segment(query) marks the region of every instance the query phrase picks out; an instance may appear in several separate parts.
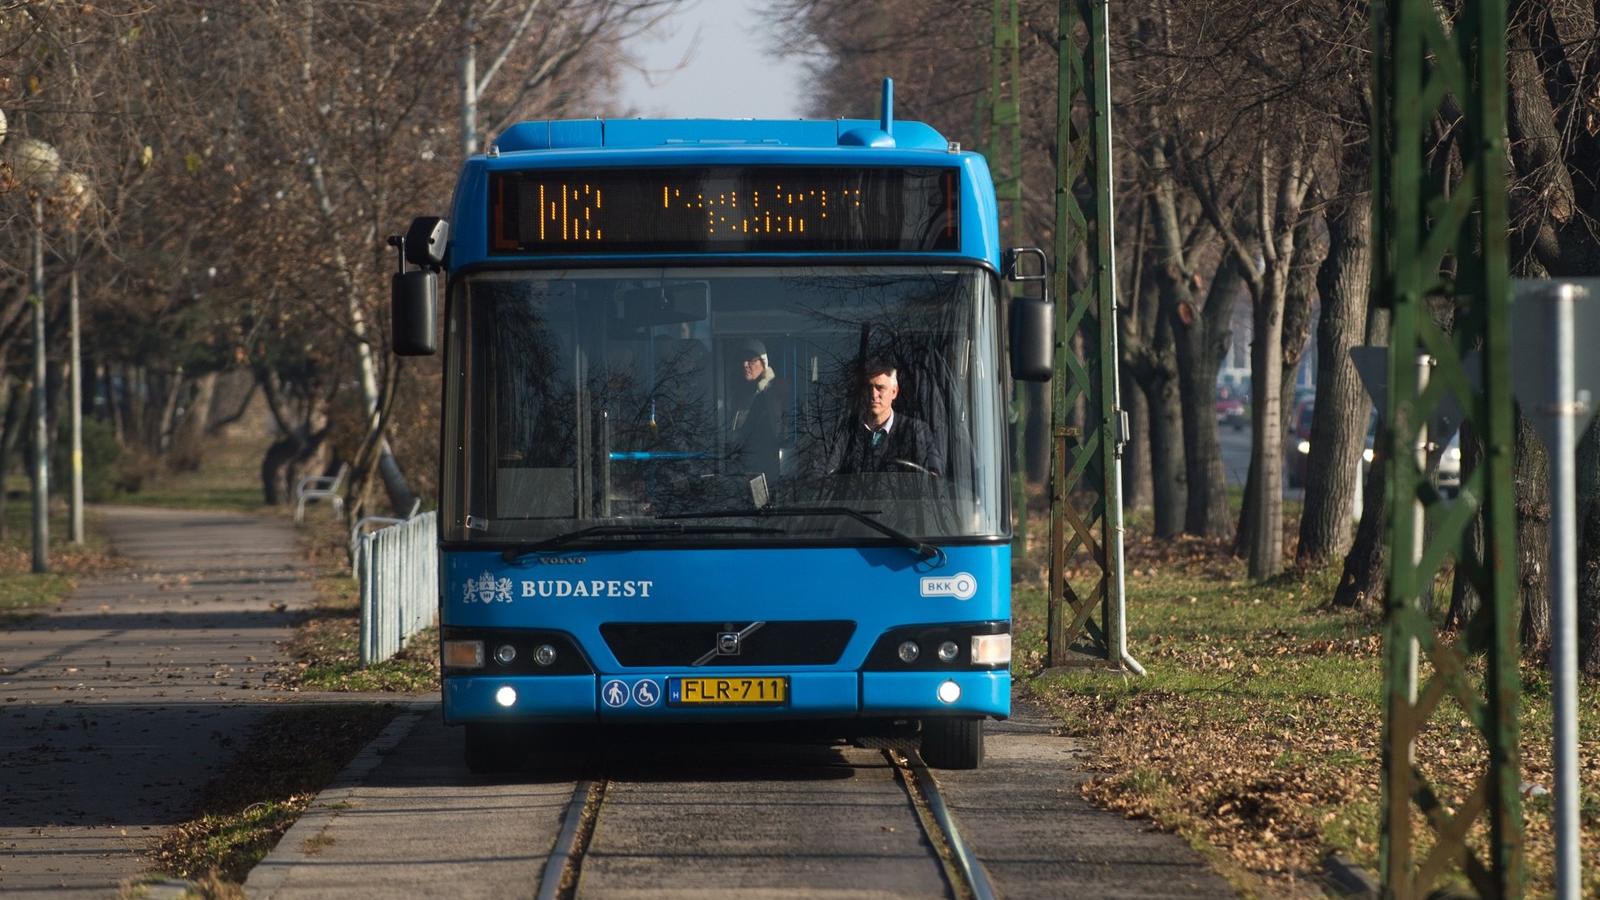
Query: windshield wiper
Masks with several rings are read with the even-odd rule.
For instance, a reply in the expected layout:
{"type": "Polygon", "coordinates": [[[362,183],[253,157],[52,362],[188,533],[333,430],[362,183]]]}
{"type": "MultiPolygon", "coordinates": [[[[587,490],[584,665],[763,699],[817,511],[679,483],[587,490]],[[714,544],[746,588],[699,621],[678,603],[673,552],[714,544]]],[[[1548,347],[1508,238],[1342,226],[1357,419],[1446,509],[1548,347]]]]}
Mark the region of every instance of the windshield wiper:
{"type": "Polygon", "coordinates": [[[875,510],[860,510],[843,506],[822,507],[773,507],[732,509],[683,513],[661,517],[676,519],[696,519],[734,517],[778,518],[844,515],[894,540],[897,544],[913,551],[922,559],[938,558],[943,561],[945,554],[942,550],[896,529],[874,517],[879,512],[875,510]]]}
{"type": "Polygon", "coordinates": [[[591,526],[560,534],[529,545],[502,550],[502,558],[509,563],[519,562],[528,555],[558,549],[590,537],[611,536],[637,536],[646,537],[694,535],[728,533],[761,534],[772,534],[781,533],[782,529],[759,526],[694,526],[677,523],[658,525],[633,525],[615,524],[591,526]]]}

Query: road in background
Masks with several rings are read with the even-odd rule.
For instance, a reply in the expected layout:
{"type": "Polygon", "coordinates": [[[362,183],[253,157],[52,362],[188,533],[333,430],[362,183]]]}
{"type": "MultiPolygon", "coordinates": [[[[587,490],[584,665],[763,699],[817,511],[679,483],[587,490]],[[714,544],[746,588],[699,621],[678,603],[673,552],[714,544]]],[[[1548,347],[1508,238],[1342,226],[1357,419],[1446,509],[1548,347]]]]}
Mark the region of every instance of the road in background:
{"type": "MultiPolygon", "coordinates": [[[[1219,435],[1222,457],[1228,485],[1232,487],[1243,487],[1248,476],[1250,459],[1251,439],[1250,425],[1247,421],[1243,426],[1237,429],[1228,423],[1219,424],[1219,435]]],[[[1284,493],[1286,499],[1299,501],[1304,499],[1304,488],[1289,488],[1286,479],[1284,493]]],[[[1289,452],[1293,452],[1294,447],[1288,447],[1289,452]]]]}

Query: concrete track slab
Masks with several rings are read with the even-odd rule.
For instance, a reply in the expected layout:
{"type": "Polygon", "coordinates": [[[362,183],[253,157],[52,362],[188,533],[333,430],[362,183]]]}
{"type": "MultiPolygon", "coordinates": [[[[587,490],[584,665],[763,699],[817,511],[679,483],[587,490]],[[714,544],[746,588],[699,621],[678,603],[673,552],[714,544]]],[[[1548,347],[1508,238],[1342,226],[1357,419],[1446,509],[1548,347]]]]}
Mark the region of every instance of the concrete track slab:
{"type": "MultiPolygon", "coordinates": [[[[534,896],[578,778],[605,777],[606,791],[583,859],[578,898],[775,897],[945,897],[951,894],[945,874],[895,773],[878,751],[787,743],[700,742],[679,732],[630,731],[605,735],[597,746],[574,741],[559,768],[539,769],[539,763],[499,780],[470,775],[461,760],[461,732],[440,726],[436,707],[371,772],[317,798],[313,811],[252,874],[246,892],[258,900],[295,900],[325,896],[534,896]]],[[[1081,797],[1083,751],[1076,743],[1054,734],[1049,722],[1024,705],[1011,723],[991,723],[987,762],[978,772],[935,772],[965,840],[974,847],[1002,897],[1219,898],[1235,894],[1181,839],[1088,805],[1081,797]]]]}
{"type": "Polygon", "coordinates": [[[943,897],[948,889],[936,853],[922,831],[916,813],[893,769],[879,751],[784,745],[714,745],[653,752],[648,765],[635,757],[609,762],[610,783],[581,874],[580,897],[752,896],[826,897],[830,896],[943,897]]]}

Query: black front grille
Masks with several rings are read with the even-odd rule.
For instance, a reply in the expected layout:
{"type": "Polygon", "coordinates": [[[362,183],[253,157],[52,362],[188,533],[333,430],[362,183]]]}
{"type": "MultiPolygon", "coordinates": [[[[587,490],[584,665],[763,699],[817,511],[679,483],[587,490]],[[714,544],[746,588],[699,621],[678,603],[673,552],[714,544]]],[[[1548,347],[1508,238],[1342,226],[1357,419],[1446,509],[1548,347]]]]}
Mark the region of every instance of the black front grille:
{"type": "Polygon", "coordinates": [[[717,654],[723,635],[743,632],[755,623],[743,622],[604,623],[600,633],[619,662],[626,667],[725,666],[776,666],[829,665],[838,662],[856,627],[853,621],[767,621],[738,640],[738,654],[717,654]]]}

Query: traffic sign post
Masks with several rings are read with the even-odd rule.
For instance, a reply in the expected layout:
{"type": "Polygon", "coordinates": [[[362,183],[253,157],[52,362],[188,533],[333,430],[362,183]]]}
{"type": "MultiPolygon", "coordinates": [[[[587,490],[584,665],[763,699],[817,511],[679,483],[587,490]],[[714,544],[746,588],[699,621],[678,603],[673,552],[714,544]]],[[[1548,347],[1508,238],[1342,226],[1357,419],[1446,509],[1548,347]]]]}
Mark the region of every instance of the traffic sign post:
{"type": "Polygon", "coordinates": [[[1555,896],[1561,900],[1576,900],[1580,889],[1577,744],[1577,573],[1578,547],[1575,455],[1577,444],[1594,411],[1594,398],[1600,390],[1600,355],[1589,353],[1580,361],[1574,348],[1600,346],[1600,278],[1575,281],[1517,280],[1512,325],[1515,395],[1549,452],[1551,518],[1549,550],[1552,703],[1553,729],[1553,829],[1556,837],[1555,896]]]}

